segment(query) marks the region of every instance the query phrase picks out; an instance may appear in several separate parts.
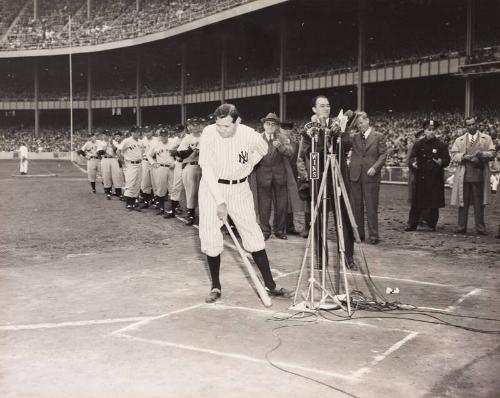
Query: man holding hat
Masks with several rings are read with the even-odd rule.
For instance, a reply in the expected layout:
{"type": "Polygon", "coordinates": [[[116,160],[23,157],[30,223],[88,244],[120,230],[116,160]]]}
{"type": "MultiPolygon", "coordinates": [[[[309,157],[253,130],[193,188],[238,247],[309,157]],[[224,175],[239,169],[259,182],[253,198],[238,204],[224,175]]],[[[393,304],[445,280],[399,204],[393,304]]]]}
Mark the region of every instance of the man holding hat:
{"type": "Polygon", "coordinates": [[[467,233],[468,209],[471,203],[474,207],[475,223],[476,231],[478,235],[487,235],[484,219],[484,207],[488,202],[489,178],[489,171],[488,162],[495,158],[495,147],[490,136],[479,131],[477,121],[474,117],[468,117],[465,121],[467,132],[454,141],[451,151],[451,157],[454,162],[458,163],[455,174],[451,197],[451,205],[459,207],[458,218],[458,228],[455,233],[467,233]]]}
{"type": "Polygon", "coordinates": [[[173,184],[173,175],[176,161],[170,152],[175,143],[174,139],[168,137],[168,132],[164,127],[159,130],[160,135],[159,140],[154,143],[148,150],[147,157],[152,167],[152,176],[156,189],[155,193],[157,197],[157,201],[159,210],[157,215],[164,215],[165,199],[167,192],[171,192],[173,184]]]}
{"type": "Polygon", "coordinates": [[[126,208],[130,211],[141,211],[136,205],[136,199],[138,198],[141,185],[142,164],[143,152],[142,146],[139,140],[139,132],[137,128],[132,128],[131,132],[131,136],[122,141],[117,151],[119,158],[124,163],[125,189],[124,195],[126,200],[126,208]]]}
{"type": "Polygon", "coordinates": [[[182,140],[186,135],[184,125],[177,125],[175,131],[175,137],[172,138],[175,140],[175,145],[172,143],[171,154],[176,161],[173,174],[173,182],[172,191],[170,192],[170,196],[171,206],[170,210],[165,210],[164,218],[171,218],[175,217],[184,188],[182,178],[182,158],[179,157],[177,150],[182,140]]]}
{"type": "Polygon", "coordinates": [[[412,231],[416,230],[421,216],[424,211],[426,212],[424,218],[431,231],[435,231],[439,216],[439,208],[445,207],[444,180],[444,169],[450,164],[450,157],[448,152],[447,145],[436,137],[436,131],[440,125],[437,121],[431,119],[424,121],[423,126],[424,131],[423,138],[417,141],[414,145],[410,154],[408,164],[414,175],[413,189],[412,194],[408,225],[405,231],[412,231]]]}
{"type": "Polygon", "coordinates": [[[287,173],[286,164],[290,168],[289,161],[293,154],[293,148],[285,134],[279,132],[280,121],[276,114],[270,113],[260,121],[263,123],[264,131],[261,135],[268,147],[267,153],[255,167],[258,197],[257,203],[260,220],[260,224],[265,240],[269,239],[271,232],[271,227],[269,222],[271,214],[272,206],[274,203],[274,216],[275,236],[280,239],[287,239],[286,233],[288,206],[287,173]]]}
{"type": "Polygon", "coordinates": [[[154,136],[154,131],[148,125],[142,128],[143,133],[143,137],[140,141],[143,153],[142,168],[141,185],[140,190],[140,194],[143,200],[143,208],[148,208],[150,204],[153,200],[154,195],[153,191],[152,174],[152,169],[151,164],[147,158],[147,154],[151,147],[155,145],[158,137],[154,136]]]}
{"type": "Polygon", "coordinates": [[[102,174],[104,191],[107,195],[107,199],[110,200],[112,187],[114,187],[117,196],[121,196],[121,191],[124,184],[123,174],[118,162],[117,153],[118,146],[119,144],[114,140],[111,131],[105,130],[103,134],[105,139],[100,147],[98,153],[101,157],[101,170],[102,174]]]}

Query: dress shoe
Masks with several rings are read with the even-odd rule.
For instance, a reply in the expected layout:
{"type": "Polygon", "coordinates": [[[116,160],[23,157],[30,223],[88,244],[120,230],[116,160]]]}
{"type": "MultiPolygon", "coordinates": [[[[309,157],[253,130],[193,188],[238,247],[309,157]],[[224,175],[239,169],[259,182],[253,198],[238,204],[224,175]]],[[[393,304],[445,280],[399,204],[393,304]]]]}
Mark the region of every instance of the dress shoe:
{"type": "Polygon", "coordinates": [[[412,231],[416,231],[417,229],[417,227],[409,226],[407,227],[406,227],[404,231],[407,232],[412,231]]]}
{"type": "Polygon", "coordinates": [[[164,209],[162,209],[160,208],[158,212],[157,211],[156,215],[164,215],[165,213],[164,209]]]}
{"type": "Polygon", "coordinates": [[[107,194],[107,200],[111,200],[111,194],[107,194]]]}
{"type": "Polygon", "coordinates": [[[266,289],[268,292],[270,296],[277,297],[291,298],[293,296],[293,292],[287,289],[283,288],[279,288],[275,287],[274,289],[266,289]]]}
{"type": "Polygon", "coordinates": [[[462,228],[459,228],[455,230],[454,233],[457,234],[466,234],[467,230],[466,232],[466,229],[462,228]]]}
{"type": "Polygon", "coordinates": [[[210,292],[208,296],[205,298],[205,302],[208,303],[212,303],[220,299],[221,295],[221,290],[216,288],[213,288],[210,292]]]}
{"type": "Polygon", "coordinates": [[[286,235],[284,234],[275,234],[276,238],[283,240],[287,240],[288,239],[286,235]]]}
{"type": "Polygon", "coordinates": [[[309,229],[304,228],[302,232],[300,232],[300,236],[303,238],[307,239],[309,234],[309,229]]]}
{"type": "Polygon", "coordinates": [[[354,271],[358,271],[359,269],[358,265],[355,263],[353,259],[348,259],[346,265],[349,270],[354,271]]]}

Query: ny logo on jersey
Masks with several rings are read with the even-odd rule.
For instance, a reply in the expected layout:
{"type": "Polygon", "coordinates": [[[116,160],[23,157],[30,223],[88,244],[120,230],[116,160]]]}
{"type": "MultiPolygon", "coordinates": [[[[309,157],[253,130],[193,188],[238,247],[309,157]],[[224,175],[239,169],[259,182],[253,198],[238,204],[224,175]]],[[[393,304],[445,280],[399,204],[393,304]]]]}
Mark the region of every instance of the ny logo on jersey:
{"type": "Polygon", "coordinates": [[[244,151],[241,151],[239,154],[239,162],[243,164],[247,163],[248,161],[248,152],[244,151]]]}

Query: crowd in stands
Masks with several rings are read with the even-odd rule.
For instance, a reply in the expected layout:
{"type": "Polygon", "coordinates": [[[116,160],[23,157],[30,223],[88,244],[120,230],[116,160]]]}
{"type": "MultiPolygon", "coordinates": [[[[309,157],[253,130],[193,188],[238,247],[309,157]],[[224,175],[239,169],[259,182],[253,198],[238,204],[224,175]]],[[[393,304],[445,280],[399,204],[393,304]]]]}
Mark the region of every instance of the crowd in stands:
{"type": "Polygon", "coordinates": [[[66,0],[57,0],[49,6],[40,10],[38,20],[33,19],[33,12],[26,9],[19,21],[5,39],[0,41],[0,50],[33,49],[43,49],[65,47],[69,47],[70,41],[68,22],[70,13],[72,15],[71,34],[71,46],[83,46],[99,44],[132,38],[170,29],[197,19],[208,16],[250,1],[245,0],[153,0],[142,3],[142,9],[136,10],[136,0],[103,0],[92,2],[91,18],[87,18],[86,1],[78,0],[71,0],[69,9],[66,5],[66,0]]]}
{"type": "MultiPolygon", "coordinates": [[[[422,119],[432,118],[441,122],[442,126],[439,131],[439,135],[443,141],[451,145],[458,136],[464,133],[463,113],[455,112],[432,112],[431,114],[422,112],[410,112],[398,113],[387,112],[370,115],[371,125],[378,131],[384,134],[387,140],[388,154],[386,166],[404,166],[407,154],[408,146],[414,142],[415,133],[421,129],[422,119]]],[[[60,128],[53,128],[41,129],[38,138],[34,135],[32,129],[0,129],[0,151],[16,151],[20,144],[21,140],[25,141],[30,152],[68,152],[70,148],[70,133],[68,129],[60,128]]],[[[492,110],[477,112],[479,118],[481,131],[491,135],[500,133],[500,116],[492,110]]],[[[74,131],[74,148],[79,148],[88,138],[86,130],[81,128],[74,131]]],[[[295,138],[298,143],[300,131],[308,120],[302,119],[295,119],[295,138]]],[[[244,123],[260,131],[263,124],[257,120],[245,120],[244,123]]],[[[116,130],[126,131],[130,126],[108,127],[112,131],[116,130]]],[[[175,129],[174,125],[163,124],[168,128],[175,129]]]]}

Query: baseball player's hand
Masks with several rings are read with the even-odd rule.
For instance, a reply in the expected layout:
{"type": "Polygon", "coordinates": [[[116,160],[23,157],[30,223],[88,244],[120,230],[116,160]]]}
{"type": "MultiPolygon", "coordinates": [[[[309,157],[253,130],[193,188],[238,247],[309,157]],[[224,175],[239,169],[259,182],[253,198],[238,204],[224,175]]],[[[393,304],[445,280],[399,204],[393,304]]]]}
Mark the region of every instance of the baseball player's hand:
{"type": "Polygon", "coordinates": [[[412,167],[416,169],[418,169],[418,165],[416,161],[412,163],[412,167]]]}
{"type": "Polygon", "coordinates": [[[279,140],[274,140],[273,143],[272,141],[273,147],[278,148],[281,144],[279,140]]]}
{"type": "Polygon", "coordinates": [[[367,171],[367,175],[371,177],[375,175],[376,174],[376,170],[372,167],[367,171]]]}
{"type": "Polygon", "coordinates": [[[158,163],[153,163],[152,167],[153,166],[155,168],[159,168],[160,167],[158,163]]]}
{"type": "Polygon", "coordinates": [[[222,204],[217,205],[217,215],[220,220],[225,221],[227,218],[228,213],[227,210],[227,206],[225,202],[221,203],[222,204]]]}

